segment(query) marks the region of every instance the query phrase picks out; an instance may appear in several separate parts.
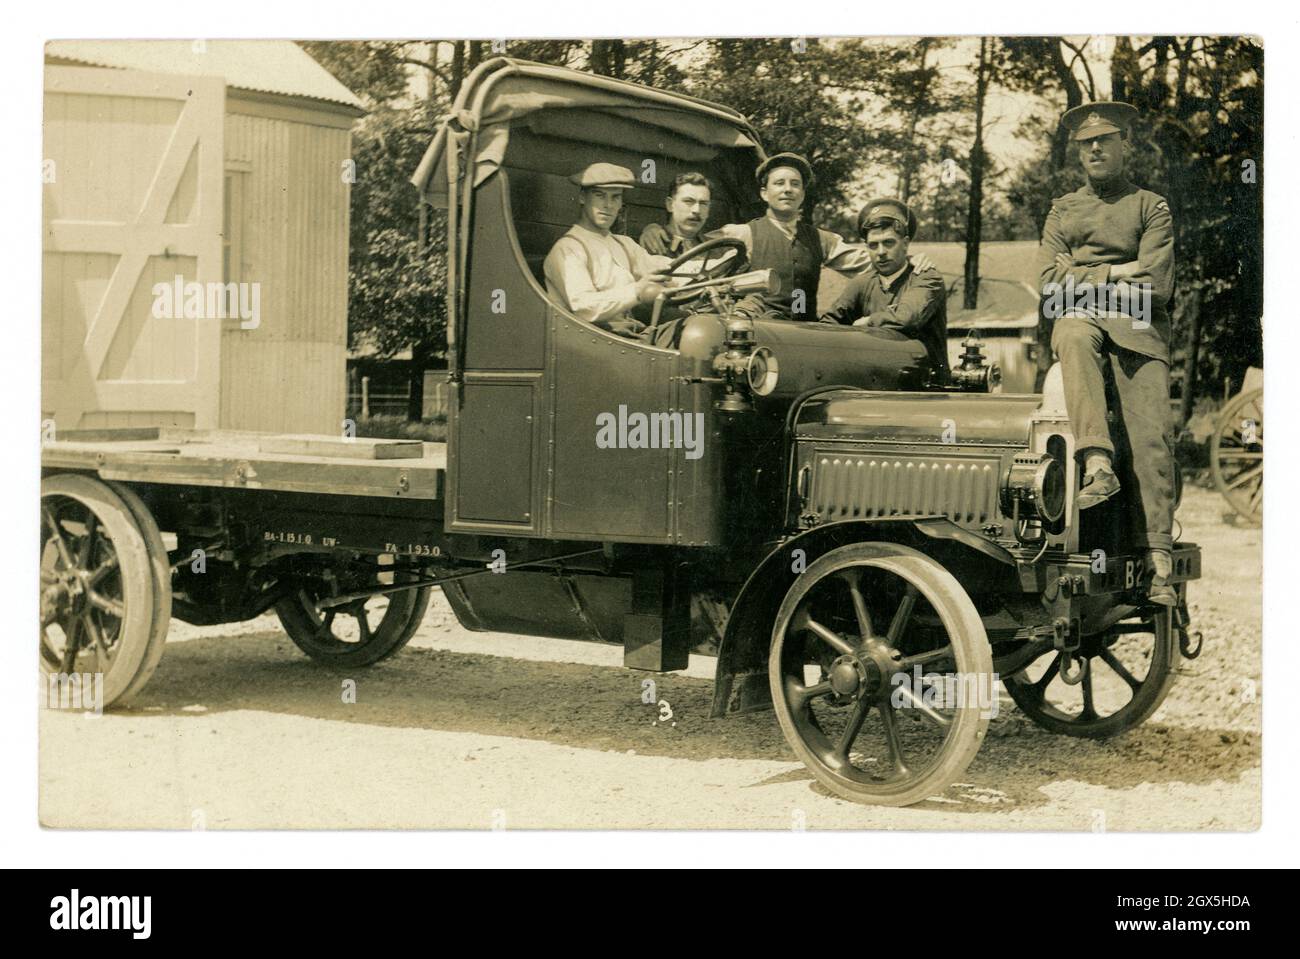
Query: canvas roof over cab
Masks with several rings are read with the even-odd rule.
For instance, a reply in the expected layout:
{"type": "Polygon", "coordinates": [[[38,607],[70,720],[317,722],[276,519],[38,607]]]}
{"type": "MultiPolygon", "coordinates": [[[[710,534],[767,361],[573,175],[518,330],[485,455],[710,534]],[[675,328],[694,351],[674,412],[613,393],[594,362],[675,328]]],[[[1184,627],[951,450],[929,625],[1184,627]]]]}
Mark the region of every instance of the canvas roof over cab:
{"type": "Polygon", "coordinates": [[[765,156],[746,118],[729,108],[694,97],[662,91],[628,82],[564,68],[498,57],[483,63],[466,79],[447,122],[441,126],[411,179],[423,201],[441,209],[447,207],[447,177],[446,152],[450,141],[461,151],[473,130],[479,133],[475,157],[471,160],[475,187],[500,167],[508,145],[511,126],[524,120],[538,133],[596,144],[611,143],[699,162],[724,149],[752,150],[755,167],[765,156]],[[601,114],[600,124],[591,123],[592,111],[601,114]]]}

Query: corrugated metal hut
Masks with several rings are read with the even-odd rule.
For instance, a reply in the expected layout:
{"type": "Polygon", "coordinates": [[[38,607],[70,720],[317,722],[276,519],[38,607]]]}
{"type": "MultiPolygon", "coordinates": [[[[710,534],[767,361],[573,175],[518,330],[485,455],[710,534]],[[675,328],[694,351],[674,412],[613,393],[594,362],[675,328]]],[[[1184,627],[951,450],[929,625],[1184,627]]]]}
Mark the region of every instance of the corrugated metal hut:
{"type": "Polygon", "coordinates": [[[364,112],[358,99],[297,45],[288,41],[58,41],[47,44],[45,73],[42,343],[42,414],[57,430],[150,425],[338,433],[346,402],[346,319],[352,122],[364,112]]]}

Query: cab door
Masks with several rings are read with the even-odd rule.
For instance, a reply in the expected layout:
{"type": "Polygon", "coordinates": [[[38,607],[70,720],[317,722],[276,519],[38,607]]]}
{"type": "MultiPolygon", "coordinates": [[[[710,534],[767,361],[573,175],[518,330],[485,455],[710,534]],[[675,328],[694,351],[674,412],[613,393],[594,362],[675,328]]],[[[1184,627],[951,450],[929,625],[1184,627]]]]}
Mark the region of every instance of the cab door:
{"type": "Polygon", "coordinates": [[[553,493],[550,508],[550,525],[556,537],[612,539],[637,542],[672,542],[678,463],[683,450],[661,445],[662,434],[636,436],[636,418],[673,413],[676,405],[675,353],[609,334],[553,307],[552,324],[555,346],[553,361],[553,493]]]}
{"type": "Polygon", "coordinates": [[[454,531],[634,542],[672,542],[677,505],[673,493],[683,451],[679,445],[598,444],[599,418],[672,413],[679,388],[673,379],[677,353],[615,336],[580,320],[550,301],[527,264],[516,235],[507,170],[501,168],[476,188],[470,228],[458,396],[448,417],[448,528],[454,531]]]}
{"type": "Polygon", "coordinates": [[[471,222],[465,303],[466,317],[462,334],[459,387],[454,393],[448,420],[448,527],[454,531],[541,535],[544,494],[540,459],[545,422],[547,301],[531,278],[513,237],[505,172],[500,171],[476,188],[471,222]]]}

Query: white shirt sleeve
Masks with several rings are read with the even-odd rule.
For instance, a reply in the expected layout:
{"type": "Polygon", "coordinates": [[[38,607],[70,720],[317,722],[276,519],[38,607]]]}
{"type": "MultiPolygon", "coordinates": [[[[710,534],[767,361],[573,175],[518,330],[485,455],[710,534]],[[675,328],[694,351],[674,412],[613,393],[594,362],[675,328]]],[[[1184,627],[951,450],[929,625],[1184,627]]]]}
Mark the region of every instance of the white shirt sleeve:
{"type": "Polygon", "coordinates": [[[823,266],[847,275],[855,275],[871,271],[873,269],[869,252],[864,245],[846,243],[839,235],[834,232],[818,229],[823,255],[823,266]]]}
{"type": "Polygon", "coordinates": [[[752,232],[748,224],[726,224],[715,231],[717,235],[728,237],[735,239],[739,239],[745,244],[746,250],[752,254],[752,232]]]}
{"type": "Polygon", "coordinates": [[[623,284],[604,291],[597,290],[592,279],[586,251],[578,239],[568,236],[558,239],[544,262],[544,272],[549,290],[573,313],[581,319],[594,323],[621,316],[637,303],[636,283],[623,284]]]}

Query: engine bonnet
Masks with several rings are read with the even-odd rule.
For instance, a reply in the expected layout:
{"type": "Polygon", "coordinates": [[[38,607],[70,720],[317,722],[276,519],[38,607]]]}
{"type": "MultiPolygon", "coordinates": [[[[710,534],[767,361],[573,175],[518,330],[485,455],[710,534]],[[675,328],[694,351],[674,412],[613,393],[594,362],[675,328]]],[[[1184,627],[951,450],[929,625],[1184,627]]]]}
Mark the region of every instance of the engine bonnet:
{"type": "Polygon", "coordinates": [[[842,390],[820,395],[805,403],[795,424],[796,438],[801,439],[912,444],[1024,446],[1030,439],[1030,420],[1042,401],[1038,394],[997,394],[905,393],[878,391],[842,390]]]}

